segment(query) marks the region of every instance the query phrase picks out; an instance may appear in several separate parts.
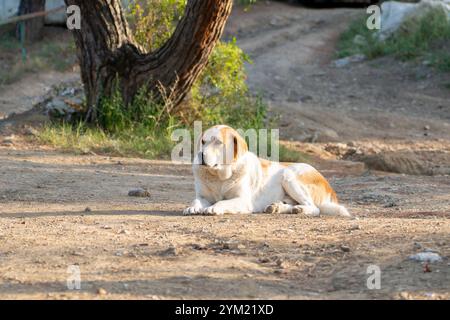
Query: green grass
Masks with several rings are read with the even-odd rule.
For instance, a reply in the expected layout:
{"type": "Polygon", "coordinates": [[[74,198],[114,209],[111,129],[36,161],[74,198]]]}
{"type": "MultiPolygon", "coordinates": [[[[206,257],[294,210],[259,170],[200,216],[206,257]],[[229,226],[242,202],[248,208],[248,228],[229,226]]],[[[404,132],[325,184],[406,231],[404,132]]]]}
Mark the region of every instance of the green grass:
{"type": "Polygon", "coordinates": [[[401,60],[426,60],[430,61],[431,65],[442,71],[449,71],[449,54],[440,49],[437,44],[450,41],[450,23],[447,19],[446,13],[439,9],[430,11],[420,18],[407,20],[396,33],[384,41],[378,41],[376,38],[376,31],[369,30],[366,26],[366,16],[359,18],[351,23],[345,32],[341,36],[337,48],[337,55],[339,58],[357,54],[365,54],[367,58],[371,59],[387,55],[391,55],[401,60]],[[354,42],[355,37],[359,35],[363,41],[354,42]]]}
{"type": "Polygon", "coordinates": [[[72,39],[65,41],[49,38],[32,45],[27,45],[26,48],[27,53],[25,62],[22,59],[20,42],[15,38],[10,35],[3,35],[0,39],[0,48],[1,56],[5,63],[0,68],[0,85],[13,83],[28,73],[41,72],[47,70],[66,71],[76,63],[75,45],[72,39]]]}
{"type": "Polygon", "coordinates": [[[73,124],[63,123],[61,124],[53,124],[44,126],[39,132],[37,138],[40,143],[52,146],[63,151],[70,152],[77,154],[84,154],[92,152],[98,154],[115,156],[134,157],[153,159],[168,159],[173,146],[172,142],[169,135],[163,133],[157,134],[150,134],[148,131],[141,128],[137,128],[124,131],[119,134],[110,134],[99,128],[86,126],[84,123],[73,124]]]}
{"type": "Polygon", "coordinates": [[[280,162],[285,162],[306,163],[311,163],[311,161],[310,157],[306,154],[296,150],[292,149],[287,146],[279,144],[279,154],[280,162]]]}

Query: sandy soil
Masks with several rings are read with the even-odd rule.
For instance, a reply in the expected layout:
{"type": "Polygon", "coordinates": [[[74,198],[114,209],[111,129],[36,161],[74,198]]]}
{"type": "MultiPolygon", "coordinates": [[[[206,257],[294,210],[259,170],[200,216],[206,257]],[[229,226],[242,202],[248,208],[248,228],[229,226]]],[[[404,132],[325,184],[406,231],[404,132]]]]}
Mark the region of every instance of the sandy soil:
{"type": "Polygon", "coordinates": [[[428,70],[402,65],[388,59],[336,68],[331,65],[335,37],[357,11],[353,9],[313,10],[270,2],[253,7],[248,13],[235,11],[227,27],[227,35],[236,34],[240,45],[249,52],[254,62],[249,68],[249,84],[253,90],[263,88],[273,111],[281,114],[281,135],[302,150],[311,153],[314,163],[330,180],[341,200],[358,219],[306,218],[301,216],[260,214],[213,217],[183,217],[180,212],[194,197],[191,168],[166,162],[92,155],[70,155],[24,143],[21,137],[0,137],[4,142],[0,149],[0,298],[67,299],[125,299],[212,298],[331,299],[379,298],[400,299],[450,299],[450,184],[448,175],[443,175],[448,165],[449,141],[449,93],[440,86],[448,77],[433,74],[428,70]],[[363,163],[342,154],[342,149],[350,145],[367,153],[393,152],[397,155],[408,151],[431,166],[442,168],[433,175],[410,175],[368,170],[363,163]],[[409,260],[409,256],[428,249],[437,252],[444,260],[428,265],[409,260]],[[381,290],[371,290],[366,286],[368,265],[378,265],[381,270],[381,290]],[[81,290],[68,290],[66,283],[68,276],[67,267],[77,265],[81,273],[81,290]],[[137,187],[147,188],[151,196],[146,198],[128,197],[128,190],[137,187]],[[408,76],[419,71],[432,74],[425,78],[408,76]],[[317,143],[308,141],[310,134],[317,143]]]}

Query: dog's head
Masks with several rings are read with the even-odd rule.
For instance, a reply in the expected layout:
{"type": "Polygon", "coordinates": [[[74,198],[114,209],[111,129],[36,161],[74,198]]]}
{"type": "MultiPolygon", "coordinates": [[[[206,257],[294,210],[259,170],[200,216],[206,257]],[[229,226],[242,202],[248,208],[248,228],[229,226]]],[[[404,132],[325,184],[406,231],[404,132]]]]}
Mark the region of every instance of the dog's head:
{"type": "Polygon", "coordinates": [[[230,178],[233,172],[233,165],[238,161],[240,157],[248,151],[247,144],[237,131],[228,126],[223,125],[219,125],[210,128],[205,131],[197,143],[199,152],[197,162],[206,168],[210,173],[218,176],[222,181],[230,178]]]}

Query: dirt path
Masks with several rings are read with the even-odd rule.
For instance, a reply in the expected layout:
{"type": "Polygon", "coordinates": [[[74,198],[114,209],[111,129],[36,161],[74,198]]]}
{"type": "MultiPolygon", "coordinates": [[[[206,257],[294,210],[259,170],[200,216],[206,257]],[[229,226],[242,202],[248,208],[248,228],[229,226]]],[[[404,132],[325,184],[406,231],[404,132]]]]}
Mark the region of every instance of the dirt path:
{"type": "Polygon", "coordinates": [[[85,155],[79,156],[59,153],[46,149],[27,148],[18,142],[0,147],[0,298],[98,299],[239,298],[295,298],[318,299],[339,298],[450,299],[450,188],[449,177],[444,175],[424,176],[367,171],[362,163],[339,160],[338,143],[349,142],[360,149],[387,150],[398,154],[406,150],[424,155],[435,149],[433,156],[445,170],[448,142],[448,95],[437,84],[444,80],[436,76],[423,82],[408,78],[399,81],[406,71],[392,61],[386,61],[388,68],[377,68],[371,63],[363,63],[340,69],[330,66],[333,40],[345,23],[356,11],[348,9],[318,11],[269,2],[255,7],[247,14],[235,11],[228,27],[228,33],[237,34],[240,45],[250,53],[254,62],[249,68],[249,83],[253,89],[264,88],[273,111],[282,113],[281,133],[286,139],[303,140],[294,145],[321,157],[315,163],[336,189],[339,197],[359,219],[349,220],[330,218],[311,219],[286,215],[258,215],[207,217],[183,217],[179,212],[194,198],[193,181],[189,166],[175,166],[167,162],[85,155]],[[437,252],[444,260],[429,265],[430,272],[424,272],[424,264],[407,259],[411,255],[428,249],[437,252]],[[367,286],[367,268],[370,264],[381,268],[381,290],[369,290],[367,286]],[[77,265],[81,273],[81,290],[67,290],[67,267],[77,265]],[[128,197],[128,190],[138,187],[149,188],[150,198],[128,197]],[[305,141],[316,132],[318,144],[305,141]],[[423,125],[430,125],[430,135],[424,136],[423,125]]]}

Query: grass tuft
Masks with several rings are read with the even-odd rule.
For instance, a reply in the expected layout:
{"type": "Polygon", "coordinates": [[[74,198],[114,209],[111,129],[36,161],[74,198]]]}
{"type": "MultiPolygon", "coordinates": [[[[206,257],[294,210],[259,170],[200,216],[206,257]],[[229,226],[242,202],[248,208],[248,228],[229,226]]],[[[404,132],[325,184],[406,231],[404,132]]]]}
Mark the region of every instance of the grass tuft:
{"type": "Polygon", "coordinates": [[[450,23],[445,12],[440,9],[431,10],[421,17],[407,20],[396,33],[384,41],[379,41],[376,37],[376,30],[369,30],[366,26],[366,16],[361,17],[352,22],[347,29],[341,36],[337,48],[337,56],[340,58],[356,54],[364,54],[367,58],[371,59],[386,55],[392,55],[401,60],[413,60],[413,59],[430,61],[431,65],[442,71],[449,71],[449,54],[443,50],[438,48],[438,43],[447,42],[450,40],[450,23]],[[357,36],[359,41],[354,41],[357,36]]]}

